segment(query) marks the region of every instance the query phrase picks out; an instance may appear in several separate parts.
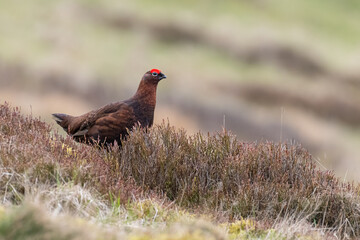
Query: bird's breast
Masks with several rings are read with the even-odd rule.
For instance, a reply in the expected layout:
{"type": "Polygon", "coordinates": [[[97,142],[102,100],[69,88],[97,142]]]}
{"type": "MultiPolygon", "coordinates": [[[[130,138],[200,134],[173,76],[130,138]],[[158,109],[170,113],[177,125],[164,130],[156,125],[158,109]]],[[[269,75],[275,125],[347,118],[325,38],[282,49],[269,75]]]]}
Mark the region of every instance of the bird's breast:
{"type": "Polygon", "coordinates": [[[138,122],[144,127],[148,127],[152,126],[153,123],[155,106],[156,105],[138,102],[137,102],[132,104],[134,111],[136,122],[138,122]]]}

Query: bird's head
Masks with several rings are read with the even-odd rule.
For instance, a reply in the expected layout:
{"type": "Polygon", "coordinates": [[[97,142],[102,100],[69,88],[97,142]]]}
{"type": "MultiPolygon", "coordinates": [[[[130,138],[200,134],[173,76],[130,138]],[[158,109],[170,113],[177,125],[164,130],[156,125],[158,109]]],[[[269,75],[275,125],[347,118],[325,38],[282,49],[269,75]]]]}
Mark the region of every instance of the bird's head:
{"type": "Polygon", "coordinates": [[[144,81],[148,83],[152,83],[156,84],[161,80],[167,77],[166,76],[166,75],[162,73],[159,69],[153,69],[147,72],[146,72],[143,78],[144,81]]]}

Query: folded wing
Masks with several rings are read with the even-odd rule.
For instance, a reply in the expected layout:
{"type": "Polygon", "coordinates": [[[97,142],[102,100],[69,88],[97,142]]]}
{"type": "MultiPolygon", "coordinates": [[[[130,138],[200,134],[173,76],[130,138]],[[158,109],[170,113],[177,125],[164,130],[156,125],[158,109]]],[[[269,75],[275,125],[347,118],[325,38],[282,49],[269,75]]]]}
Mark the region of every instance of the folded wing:
{"type": "Polygon", "coordinates": [[[70,135],[77,141],[83,142],[89,140],[98,140],[101,142],[112,142],[116,140],[119,144],[121,137],[127,135],[127,129],[131,129],[136,123],[135,115],[133,109],[125,103],[121,102],[122,103],[113,103],[105,106],[99,109],[77,117],[61,114],[53,114],[59,124],[70,135]]]}

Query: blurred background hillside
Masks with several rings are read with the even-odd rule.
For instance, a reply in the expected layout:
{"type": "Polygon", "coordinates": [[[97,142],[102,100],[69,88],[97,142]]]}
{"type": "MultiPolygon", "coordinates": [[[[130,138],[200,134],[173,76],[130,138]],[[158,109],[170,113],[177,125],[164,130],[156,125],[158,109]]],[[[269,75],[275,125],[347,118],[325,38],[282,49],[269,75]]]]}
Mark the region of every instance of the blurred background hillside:
{"type": "Polygon", "coordinates": [[[172,125],[185,128],[190,134],[199,131],[221,131],[223,125],[245,141],[283,140],[301,143],[315,156],[322,168],[333,169],[340,176],[347,180],[360,180],[360,73],[360,0],[298,0],[294,1],[278,0],[226,0],[169,1],[155,0],[78,0],[50,1],[46,0],[8,1],[0,0],[0,102],[9,101],[12,106],[21,106],[23,112],[30,113],[52,123],[50,113],[59,112],[79,115],[110,102],[128,98],[134,93],[143,74],[151,68],[160,68],[169,78],[159,83],[157,108],[155,114],[157,124],[167,117],[172,125]]]}

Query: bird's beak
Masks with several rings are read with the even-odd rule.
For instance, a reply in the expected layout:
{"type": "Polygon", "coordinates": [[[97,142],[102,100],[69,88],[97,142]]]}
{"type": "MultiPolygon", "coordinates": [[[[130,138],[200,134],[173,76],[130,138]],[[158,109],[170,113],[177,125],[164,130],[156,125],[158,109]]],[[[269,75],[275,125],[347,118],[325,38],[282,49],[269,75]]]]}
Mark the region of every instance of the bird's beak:
{"type": "Polygon", "coordinates": [[[167,78],[166,77],[166,75],[162,73],[160,73],[159,76],[159,80],[167,78]]]}

